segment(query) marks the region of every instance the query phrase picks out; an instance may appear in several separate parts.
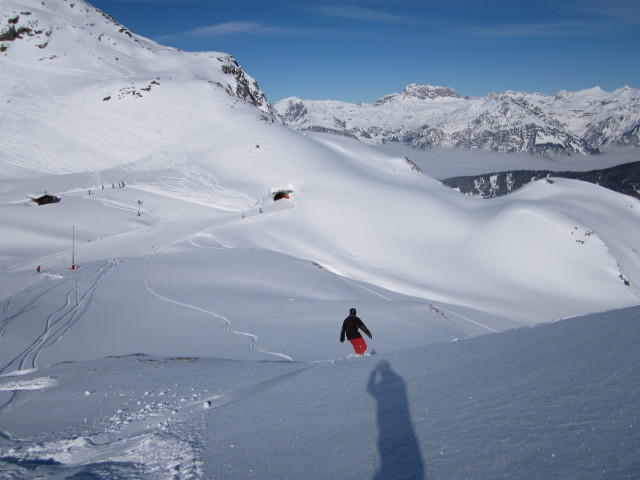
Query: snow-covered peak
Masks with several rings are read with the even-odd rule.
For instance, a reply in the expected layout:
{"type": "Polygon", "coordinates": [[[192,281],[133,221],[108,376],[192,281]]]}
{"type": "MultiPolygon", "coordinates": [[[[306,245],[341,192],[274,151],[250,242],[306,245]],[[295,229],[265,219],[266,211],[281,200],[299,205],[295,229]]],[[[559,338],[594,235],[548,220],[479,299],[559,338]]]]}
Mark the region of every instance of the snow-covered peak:
{"type": "Polygon", "coordinates": [[[453,89],[446,87],[435,86],[427,84],[409,84],[403,89],[402,93],[388,95],[380,99],[376,103],[376,105],[381,105],[401,99],[432,100],[443,97],[448,97],[459,98],[459,96],[453,89]]]}
{"type": "Polygon", "coordinates": [[[82,0],[71,2],[64,0],[55,0],[44,2],[22,0],[3,3],[0,21],[0,47],[8,58],[23,61],[39,61],[54,60],[78,63],[91,70],[100,67],[100,62],[92,61],[92,55],[98,47],[103,54],[122,55],[133,55],[140,47],[157,52],[163,48],[151,41],[138,36],[109,16],[82,0]]]}
{"type": "Polygon", "coordinates": [[[85,2],[20,0],[0,3],[0,96],[2,103],[0,150],[12,153],[0,168],[5,175],[21,174],[18,170],[65,173],[114,167],[149,160],[157,151],[160,158],[183,158],[174,151],[196,129],[213,124],[232,108],[246,109],[250,117],[269,124],[276,119],[274,111],[255,81],[231,55],[218,52],[185,52],[158,44],[135,34],[109,16],[85,2]],[[174,145],[173,152],[167,153],[166,145],[174,145]]]}
{"type": "Polygon", "coordinates": [[[403,91],[403,96],[408,96],[415,97],[422,100],[427,99],[432,99],[440,97],[452,97],[456,98],[460,96],[452,88],[428,85],[410,84],[405,87],[403,91]]]}
{"type": "MultiPolygon", "coordinates": [[[[50,77],[47,82],[73,75],[78,79],[91,77],[105,81],[118,79],[148,82],[139,88],[151,88],[150,82],[155,81],[158,85],[165,79],[193,81],[197,80],[218,86],[229,94],[242,99],[271,115],[273,110],[253,78],[246,74],[231,55],[218,52],[187,53],[174,48],[162,46],[152,41],[137,35],[107,14],[83,1],[51,0],[44,2],[32,0],[2,2],[0,13],[0,60],[9,68],[14,67],[36,69],[40,78],[50,77]]],[[[10,88],[12,80],[21,76],[14,75],[5,82],[5,88],[10,88]]],[[[72,87],[78,86],[65,80],[72,87]]]]}

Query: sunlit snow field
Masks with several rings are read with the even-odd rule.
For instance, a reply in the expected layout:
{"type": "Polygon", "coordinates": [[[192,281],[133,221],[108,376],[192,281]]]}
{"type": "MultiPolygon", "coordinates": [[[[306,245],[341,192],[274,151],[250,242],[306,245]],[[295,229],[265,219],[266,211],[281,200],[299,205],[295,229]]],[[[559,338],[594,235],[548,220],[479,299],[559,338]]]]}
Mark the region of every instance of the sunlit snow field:
{"type": "MultiPolygon", "coordinates": [[[[591,184],[565,179],[535,182],[508,196],[490,200],[469,197],[441,185],[439,178],[518,165],[538,169],[538,158],[453,150],[413,151],[373,148],[350,138],[295,132],[275,119],[266,105],[237,95],[250,81],[225,53],[182,53],[130,34],[84,3],[21,1],[2,5],[51,33],[44,54],[35,37],[13,44],[0,58],[0,297],[0,474],[8,479],[266,479],[635,478],[638,471],[638,337],[640,201],[591,184]],[[353,306],[373,334],[366,357],[354,357],[350,344],[339,342],[341,323],[353,306]],[[61,200],[41,207],[30,200],[48,192],[61,200]],[[405,155],[423,168],[418,172],[405,155]]],[[[557,160],[563,169],[613,165],[635,151],[557,160]]]]}

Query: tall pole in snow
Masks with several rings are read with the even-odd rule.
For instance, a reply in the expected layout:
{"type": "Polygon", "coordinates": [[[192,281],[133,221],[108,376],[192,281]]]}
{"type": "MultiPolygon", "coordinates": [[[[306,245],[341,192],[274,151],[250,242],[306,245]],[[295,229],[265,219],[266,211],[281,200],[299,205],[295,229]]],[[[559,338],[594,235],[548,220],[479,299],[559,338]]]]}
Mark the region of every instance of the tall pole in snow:
{"type": "Polygon", "coordinates": [[[73,226],[72,237],[72,262],[71,269],[75,269],[76,268],[75,263],[75,226],[73,226]]]}

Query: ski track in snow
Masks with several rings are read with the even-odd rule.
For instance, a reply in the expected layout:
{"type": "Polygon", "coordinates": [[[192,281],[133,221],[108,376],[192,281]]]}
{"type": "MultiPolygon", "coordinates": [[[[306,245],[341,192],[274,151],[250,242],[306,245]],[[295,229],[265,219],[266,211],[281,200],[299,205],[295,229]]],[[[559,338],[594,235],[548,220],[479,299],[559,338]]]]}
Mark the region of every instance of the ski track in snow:
{"type": "Polygon", "coordinates": [[[2,338],[6,329],[6,328],[9,323],[11,319],[9,315],[9,310],[11,302],[11,297],[7,297],[2,303],[2,313],[0,319],[0,342],[2,342],[2,338]]]}
{"type": "Polygon", "coordinates": [[[9,316],[9,309],[11,298],[5,299],[2,318],[2,325],[0,332],[4,331],[8,323],[30,309],[38,299],[63,283],[71,282],[75,285],[68,291],[64,304],[57,310],[49,314],[46,320],[44,331],[25,349],[6,364],[0,368],[0,374],[17,365],[17,370],[34,369],[38,367],[37,362],[39,356],[43,349],[56,343],[81,319],[92,299],[97,287],[106,274],[118,263],[114,260],[106,260],[87,266],[81,274],[67,277],[44,290],[19,312],[9,316]]]}
{"type": "Polygon", "coordinates": [[[469,318],[444,308],[438,305],[435,306],[440,310],[456,316],[476,325],[486,329],[494,333],[498,333],[499,331],[492,328],[481,323],[475,321],[469,318]]]}
{"type": "Polygon", "coordinates": [[[338,275],[337,274],[338,277],[347,283],[351,284],[368,292],[372,294],[380,297],[388,301],[392,301],[391,299],[383,295],[363,286],[342,276],[338,275]]]}
{"type": "MultiPolygon", "coordinates": [[[[0,341],[1,343],[5,332],[10,323],[24,313],[33,308],[39,299],[47,293],[57,287],[60,282],[55,282],[54,284],[43,290],[21,309],[14,313],[10,313],[10,309],[13,302],[13,297],[17,295],[21,292],[28,292],[39,289],[39,285],[33,286],[32,280],[25,285],[18,286],[15,292],[3,300],[2,315],[0,319],[0,341]]],[[[48,275],[43,273],[42,278],[51,277],[48,275]]],[[[0,375],[5,369],[7,368],[0,368],[0,375]]],[[[63,277],[55,278],[55,280],[63,279],[63,277]]]]}
{"type": "Polygon", "coordinates": [[[256,200],[243,193],[234,191],[219,184],[217,180],[211,173],[204,169],[185,161],[179,168],[179,175],[174,176],[164,175],[157,184],[136,184],[130,186],[141,191],[157,194],[164,197],[172,197],[209,206],[213,205],[217,208],[228,211],[237,212],[246,210],[256,204],[256,200]]]}
{"type": "Polygon", "coordinates": [[[188,240],[191,245],[200,248],[209,249],[207,248],[219,249],[223,249],[227,247],[225,247],[214,239],[212,235],[199,232],[199,233],[189,236],[188,240]],[[210,245],[206,245],[198,243],[193,237],[199,237],[203,238],[203,237],[211,243],[210,245]]]}
{"type": "Polygon", "coordinates": [[[236,331],[231,329],[231,320],[221,315],[206,309],[171,299],[161,295],[153,290],[149,285],[148,280],[151,268],[151,260],[149,259],[146,272],[144,278],[144,284],[146,289],[153,295],[167,302],[197,311],[213,317],[223,322],[225,332],[244,337],[249,339],[250,343],[250,348],[257,351],[268,355],[275,356],[288,361],[293,361],[292,357],[284,353],[269,351],[263,349],[257,346],[258,336],[247,332],[236,331]]]}
{"type": "MultiPolygon", "coordinates": [[[[0,343],[2,339],[2,334],[9,323],[31,309],[39,299],[59,286],[68,282],[74,283],[74,287],[67,293],[64,305],[56,311],[49,314],[46,320],[44,331],[28,346],[20,353],[0,368],[0,374],[13,367],[17,367],[15,371],[5,375],[12,375],[25,374],[38,368],[37,360],[43,350],[59,341],[82,317],[103,277],[118,263],[106,260],[87,267],[85,271],[80,274],[56,280],[54,284],[41,292],[19,311],[10,316],[9,309],[11,302],[11,296],[5,300],[2,314],[0,330],[0,343]],[[85,278],[89,276],[94,276],[86,286],[85,278]]],[[[7,391],[12,391],[12,395],[4,404],[0,405],[0,412],[10,407],[18,398],[22,390],[39,390],[56,385],[58,381],[48,378],[11,382],[0,385],[0,390],[7,391]]],[[[29,291],[28,287],[21,290],[29,291]]]]}

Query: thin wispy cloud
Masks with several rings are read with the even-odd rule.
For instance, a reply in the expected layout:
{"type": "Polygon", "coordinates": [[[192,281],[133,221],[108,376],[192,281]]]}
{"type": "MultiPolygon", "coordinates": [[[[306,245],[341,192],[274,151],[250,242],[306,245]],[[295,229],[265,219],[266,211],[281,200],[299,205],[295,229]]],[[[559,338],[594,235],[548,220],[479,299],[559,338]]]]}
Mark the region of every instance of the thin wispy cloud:
{"type": "Polygon", "coordinates": [[[357,20],[365,22],[371,22],[391,24],[417,24],[423,22],[412,17],[371,9],[348,5],[321,5],[317,6],[303,7],[303,10],[316,14],[337,19],[350,20],[357,20]]]}
{"type": "Polygon", "coordinates": [[[594,34],[603,33],[603,26],[598,24],[587,22],[557,22],[555,23],[518,23],[491,25],[478,25],[458,26],[453,29],[454,33],[465,35],[485,37],[552,37],[593,35],[594,34]]]}
{"type": "Polygon", "coordinates": [[[234,21],[232,22],[227,22],[203,27],[199,27],[184,33],[185,35],[196,36],[208,36],[227,35],[239,33],[258,33],[263,32],[264,34],[266,28],[263,23],[259,22],[243,21],[234,21]]]}
{"type": "Polygon", "coordinates": [[[598,17],[605,21],[614,22],[620,25],[636,25],[640,24],[640,3],[636,0],[610,0],[606,2],[599,0],[566,0],[566,4],[562,4],[567,8],[569,8],[576,12],[588,15],[593,15],[598,17]]]}
{"type": "MultiPolygon", "coordinates": [[[[239,35],[272,36],[305,36],[325,34],[330,33],[328,29],[314,28],[284,27],[271,25],[261,21],[230,21],[207,26],[198,27],[191,30],[170,35],[166,35],[156,38],[155,41],[165,42],[169,42],[178,38],[188,37],[197,38],[208,38],[239,35]]],[[[340,33],[333,31],[332,33],[340,33]]]]}
{"type": "Polygon", "coordinates": [[[319,28],[291,27],[272,25],[264,22],[256,21],[234,21],[230,22],[226,22],[204,27],[198,27],[184,34],[194,36],[210,36],[229,35],[241,33],[260,35],[287,36],[309,35],[324,34],[329,33],[328,29],[319,28]]]}

